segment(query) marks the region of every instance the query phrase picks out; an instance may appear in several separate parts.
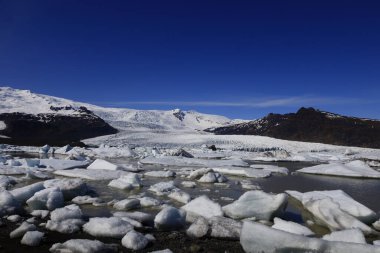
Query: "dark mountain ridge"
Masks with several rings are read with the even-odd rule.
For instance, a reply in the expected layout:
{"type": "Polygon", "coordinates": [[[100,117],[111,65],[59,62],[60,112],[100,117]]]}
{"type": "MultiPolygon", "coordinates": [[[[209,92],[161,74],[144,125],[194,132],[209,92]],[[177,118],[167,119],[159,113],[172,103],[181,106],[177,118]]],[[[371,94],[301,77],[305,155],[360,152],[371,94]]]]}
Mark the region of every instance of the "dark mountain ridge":
{"type": "Polygon", "coordinates": [[[38,146],[46,144],[60,146],[68,144],[75,145],[83,145],[80,140],[99,136],[117,133],[117,130],[111,126],[102,119],[94,114],[85,107],[81,107],[77,109],[68,106],[66,107],[52,107],[51,109],[58,113],[50,113],[30,114],[14,112],[15,113],[0,113],[0,120],[7,126],[0,131],[0,143],[18,145],[27,145],[38,146]],[[75,114],[58,114],[64,110],[76,110],[75,114]]]}
{"type": "Polygon", "coordinates": [[[265,117],[260,119],[248,122],[205,130],[220,135],[255,135],[266,136],[280,139],[289,140],[311,142],[315,142],[338,145],[374,148],[380,148],[380,121],[376,120],[366,119],[344,116],[337,114],[322,111],[312,108],[306,108],[302,107],[296,113],[280,114],[269,114],[265,117]]]}

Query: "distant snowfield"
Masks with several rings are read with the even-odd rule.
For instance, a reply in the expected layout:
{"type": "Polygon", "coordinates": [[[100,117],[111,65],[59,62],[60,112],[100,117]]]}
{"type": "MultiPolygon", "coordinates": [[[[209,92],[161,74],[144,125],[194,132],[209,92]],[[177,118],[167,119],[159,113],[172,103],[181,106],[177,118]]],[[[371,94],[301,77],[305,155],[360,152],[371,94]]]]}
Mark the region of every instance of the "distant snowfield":
{"type": "Polygon", "coordinates": [[[192,111],[182,111],[178,109],[168,111],[158,110],[138,110],[122,108],[110,108],[102,107],[85,103],[77,102],[66,99],[44,95],[33,93],[28,90],[20,90],[7,87],[0,87],[0,113],[6,113],[19,112],[31,114],[46,113],[54,113],[67,115],[80,114],[75,110],[82,106],[92,111],[98,116],[114,127],[120,129],[136,129],[175,130],[203,130],[210,127],[215,127],[222,126],[233,123],[244,122],[241,120],[232,120],[224,116],[205,114],[192,111]],[[53,107],[62,107],[71,106],[71,109],[55,111],[50,108],[53,107]]]}

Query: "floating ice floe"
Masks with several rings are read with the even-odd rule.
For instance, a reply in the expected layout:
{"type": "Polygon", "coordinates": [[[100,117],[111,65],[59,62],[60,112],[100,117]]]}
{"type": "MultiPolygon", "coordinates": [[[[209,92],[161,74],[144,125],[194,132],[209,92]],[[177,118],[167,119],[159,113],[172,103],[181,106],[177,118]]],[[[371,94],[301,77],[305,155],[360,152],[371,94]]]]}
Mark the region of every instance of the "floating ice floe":
{"type": "Polygon", "coordinates": [[[37,192],[42,190],[45,189],[43,182],[36,182],[38,183],[31,184],[23,187],[17,188],[9,192],[14,196],[14,198],[22,204],[24,203],[30,198],[37,192]]]}
{"type": "Polygon", "coordinates": [[[29,246],[37,246],[39,245],[41,241],[44,236],[44,233],[37,231],[29,231],[25,233],[21,241],[21,245],[22,244],[29,246]]]}
{"type": "Polygon", "coordinates": [[[47,144],[45,145],[39,149],[39,153],[41,154],[45,154],[49,153],[49,150],[51,154],[52,153],[54,152],[54,148],[52,148],[48,145],[47,144]]]}
{"type": "Polygon", "coordinates": [[[96,169],[98,170],[78,169],[73,169],[71,170],[58,170],[54,171],[54,174],[57,175],[69,177],[73,177],[86,179],[91,180],[109,180],[116,179],[124,175],[127,175],[129,172],[118,170],[104,170],[96,169]]]}
{"type": "Polygon", "coordinates": [[[33,231],[37,230],[36,226],[27,222],[23,222],[21,225],[10,233],[10,239],[17,238],[24,236],[25,233],[29,231],[33,231]]]}
{"type": "Polygon", "coordinates": [[[44,166],[51,169],[58,170],[64,170],[76,168],[81,168],[85,167],[90,163],[87,161],[78,161],[74,160],[58,159],[40,159],[39,166],[44,166]]]}
{"type": "Polygon", "coordinates": [[[186,220],[189,221],[193,221],[200,216],[201,216],[208,219],[215,216],[223,216],[223,211],[220,205],[217,203],[211,200],[205,195],[203,195],[191,201],[185,205],[180,208],[186,211],[186,220]]]}
{"type": "Polygon", "coordinates": [[[342,230],[346,229],[357,228],[364,232],[363,233],[367,235],[375,232],[368,226],[353,216],[346,212],[341,209],[339,204],[331,198],[325,198],[323,199],[311,200],[305,203],[304,206],[309,212],[313,214],[314,219],[317,224],[328,227],[332,231],[342,230]]]}
{"type": "Polygon", "coordinates": [[[185,224],[185,219],[186,215],[185,212],[174,207],[168,206],[161,210],[156,216],[154,220],[155,227],[161,230],[174,230],[182,228],[185,224]]]}
{"type": "Polygon", "coordinates": [[[206,183],[222,183],[227,181],[228,180],[225,176],[218,172],[214,172],[214,170],[210,168],[203,168],[199,169],[192,171],[188,177],[191,179],[198,179],[199,182],[206,183]]]}
{"type": "Polygon", "coordinates": [[[221,168],[217,167],[218,168],[213,168],[213,170],[218,172],[223,173],[227,175],[231,175],[247,177],[252,178],[263,178],[270,177],[272,173],[272,172],[267,170],[250,168],[234,167],[221,168]]]}
{"type": "Polygon", "coordinates": [[[101,145],[97,148],[92,148],[90,151],[90,155],[94,155],[93,156],[105,158],[110,157],[133,157],[137,155],[127,146],[119,147],[112,147],[105,145],[101,145]]]}
{"type": "Polygon", "coordinates": [[[40,217],[38,218],[44,219],[48,216],[50,212],[47,210],[33,210],[30,214],[35,217],[40,217]]]}
{"type": "Polygon", "coordinates": [[[80,179],[54,179],[50,180],[46,180],[44,183],[44,187],[47,188],[57,187],[61,190],[65,200],[69,200],[77,196],[83,195],[87,193],[88,189],[87,185],[84,180],[80,179]]]}
{"type": "Polygon", "coordinates": [[[138,199],[134,199],[130,198],[132,199],[126,199],[116,202],[113,206],[115,209],[120,210],[128,210],[135,209],[140,207],[140,201],[138,199]]]}
{"type": "Polygon", "coordinates": [[[13,167],[9,165],[4,165],[0,164],[0,175],[21,175],[25,174],[27,170],[25,168],[17,167],[13,167]]]}
{"type": "Polygon", "coordinates": [[[290,171],[286,168],[284,167],[281,167],[273,165],[263,164],[253,164],[255,165],[251,165],[250,168],[259,169],[263,169],[261,170],[268,171],[274,173],[285,174],[286,176],[289,172],[290,171]]]}
{"type": "Polygon", "coordinates": [[[279,194],[271,194],[263,192],[264,191],[255,190],[253,191],[249,191],[243,194],[239,199],[232,203],[223,207],[223,210],[226,216],[236,219],[252,218],[253,217],[260,220],[269,220],[283,212],[287,204],[287,195],[283,193],[279,194]]]}
{"type": "Polygon", "coordinates": [[[97,240],[81,239],[72,239],[63,243],[59,243],[53,244],[49,251],[52,253],[61,253],[65,252],[69,253],[109,253],[118,252],[117,246],[116,248],[115,245],[105,244],[97,240]]]}
{"type": "Polygon", "coordinates": [[[366,241],[364,236],[361,230],[357,229],[349,229],[347,230],[337,231],[333,232],[330,234],[324,235],[322,239],[329,241],[337,241],[342,242],[357,243],[366,244],[366,241]]]}
{"type": "Polygon", "coordinates": [[[7,217],[7,220],[11,222],[19,222],[21,220],[21,216],[16,214],[17,215],[11,215],[7,217]]]}
{"type": "Polygon", "coordinates": [[[211,224],[211,234],[210,232],[211,237],[226,239],[238,240],[240,237],[240,233],[242,226],[242,222],[232,219],[224,217],[213,217],[209,220],[209,224],[211,224]]]}
{"type": "Polygon", "coordinates": [[[174,253],[169,249],[163,249],[165,250],[152,251],[148,253],[174,253]]]}
{"type": "Polygon", "coordinates": [[[100,203],[103,201],[100,198],[96,197],[92,197],[88,195],[83,195],[85,196],[78,196],[72,199],[71,202],[78,205],[89,204],[100,203]]]}
{"type": "Polygon", "coordinates": [[[117,217],[101,218],[97,217],[95,218],[90,218],[89,222],[83,225],[83,231],[93,236],[98,237],[105,237],[120,238],[120,239],[128,232],[132,230],[133,230],[133,226],[128,222],[122,219],[122,218],[117,217]]]}
{"type": "Polygon", "coordinates": [[[195,238],[199,238],[203,237],[207,235],[209,229],[209,225],[208,221],[204,218],[202,217],[198,217],[191,225],[186,231],[186,234],[191,237],[195,238]]]}
{"type": "Polygon", "coordinates": [[[55,150],[55,154],[65,154],[71,150],[73,148],[69,145],[66,145],[60,148],[58,148],[55,150]]]}
{"type": "Polygon", "coordinates": [[[169,171],[151,171],[144,173],[144,176],[153,177],[162,178],[166,178],[175,177],[176,175],[176,173],[172,171],[168,170],[169,171]]]}
{"type": "Polygon", "coordinates": [[[372,245],[341,242],[333,242],[315,238],[311,238],[286,232],[268,227],[268,226],[258,223],[246,221],[243,225],[241,233],[240,242],[245,252],[250,253],[260,253],[265,252],[265,253],[288,252],[323,252],[346,253],[376,253],[380,252],[380,248],[372,245]]]}
{"type": "Polygon", "coordinates": [[[272,228],[284,231],[295,234],[306,236],[313,236],[316,234],[308,228],[300,224],[290,221],[286,221],[281,219],[277,217],[275,217],[274,220],[274,224],[272,227],[272,228]]]}
{"type": "Polygon", "coordinates": [[[13,185],[15,185],[17,183],[15,179],[15,178],[8,176],[6,176],[0,175],[0,190],[5,189],[5,190],[12,186],[13,185]]]}
{"type": "Polygon", "coordinates": [[[170,194],[173,190],[178,189],[174,184],[174,181],[169,181],[167,182],[160,182],[150,186],[150,187],[148,190],[154,193],[159,196],[166,195],[170,194]]]}
{"type": "Polygon", "coordinates": [[[161,201],[153,198],[151,197],[142,197],[138,199],[140,200],[140,205],[143,207],[150,207],[159,206],[161,203],[161,201]]]}
{"type": "Polygon", "coordinates": [[[179,189],[173,189],[168,195],[168,197],[172,199],[185,204],[189,202],[191,199],[191,195],[179,189]]]}
{"type": "Polygon", "coordinates": [[[120,212],[117,212],[113,213],[113,216],[117,217],[124,218],[126,217],[134,220],[140,222],[140,223],[145,225],[149,225],[153,224],[155,216],[154,216],[151,214],[146,213],[138,211],[129,212],[125,212],[124,211],[120,212]]]}
{"type": "Polygon", "coordinates": [[[112,180],[108,185],[108,186],[116,188],[123,190],[129,190],[135,188],[137,188],[142,186],[142,183],[139,175],[135,173],[130,173],[125,175],[124,175],[119,178],[112,180]]]}
{"type": "Polygon", "coordinates": [[[28,206],[31,210],[45,210],[43,209],[52,210],[62,207],[64,204],[64,200],[63,195],[60,189],[56,187],[52,188],[48,188],[37,192],[32,196],[34,197],[29,198],[26,202],[28,206]]]}
{"type": "Polygon", "coordinates": [[[166,156],[164,157],[147,157],[139,161],[144,164],[155,164],[167,166],[183,166],[181,167],[189,166],[193,166],[200,167],[198,166],[209,167],[215,167],[236,166],[245,167],[249,165],[241,159],[221,160],[200,159],[194,158],[179,157],[171,156],[166,156]]]}
{"type": "Polygon", "coordinates": [[[87,169],[92,170],[118,170],[122,168],[119,166],[102,159],[97,159],[87,167],[87,169]]]}
{"type": "Polygon", "coordinates": [[[62,233],[70,234],[79,231],[81,227],[85,222],[83,220],[83,215],[81,209],[77,205],[73,204],[62,208],[58,208],[51,212],[50,219],[46,224],[46,228],[50,230],[55,231],[62,233]]]}
{"type": "Polygon", "coordinates": [[[357,160],[346,163],[337,163],[323,164],[310,167],[302,168],[304,169],[297,170],[297,172],[311,174],[325,175],[340,176],[348,177],[371,178],[380,178],[380,172],[377,171],[368,166],[365,162],[357,160]]]}
{"type": "Polygon", "coordinates": [[[183,187],[188,188],[194,188],[196,187],[196,183],[192,181],[182,181],[181,184],[183,187]]]}
{"type": "Polygon", "coordinates": [[[353,199],[347,194],[341,190],[328,190],[324,191],[314,191],[303,193],[296,191],[286,191],[287,194],[300,201],[304,205],[311,200],[318,200],[326,198],[330,198],[339,205],[339,209],[349,214],[363,222],[369,224],[376,220],[377,216],[375,212],[358,202],[353,199]]]}
{"type": "Polygon", "coordinates": [[[130,231],[123,237],[121,242],[123,246],[129,249],[135,250],[139,250],[143,249],[148,245],[149,241],[144,235],[140,233],[133,230],[130,231]]]}

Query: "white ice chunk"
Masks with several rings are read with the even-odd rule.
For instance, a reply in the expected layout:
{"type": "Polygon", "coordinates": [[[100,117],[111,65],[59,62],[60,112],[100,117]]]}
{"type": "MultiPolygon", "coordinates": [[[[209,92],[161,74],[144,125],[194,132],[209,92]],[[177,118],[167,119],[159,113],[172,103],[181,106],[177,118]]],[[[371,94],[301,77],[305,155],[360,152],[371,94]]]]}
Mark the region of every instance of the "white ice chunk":
{"type": "Polygon", "coordinates": [[[84,180],[80,179],[51,179],[53,180],[48,180],[44,182],[44,187],[46,188],[57,187],[61,190],[63,195],[66,200],[69,200],[77,196],[86,194],[88,190],[87,186],[84,180]]]}
{"type": "Polygon", "coordinates": [[[105,244],[97,240],[81,239],[73,239],[69,240],[64,243],[57,243],[53,245],[50,249],[50,253],[102,253],[106,252],[109,253],[114,252],[118,252],[117,248],[113,247],[115,246],[105,244]]]}
{"type": "Polygon", "coordinates": [[[363,233],[367,235],[372,233],[373,231],[372,229],[353,216],[347,213],[341,209],[339,204],[330,198],[323,198],[325,199],[313,200],[308,201],[304,204],[305,208],[314,215],[314,218],[317,224],[322,225],[328,227],[331,231],[342,230],[346,229],[357,228],[363,231],[363,233]]]}
{"type": "Polygon", "coordinates": [[[37,231],[29,231],[25,233],[21,241],[21,245],[22,244],[29,246],[38,246],[40,243],[44,235],[44,233],[37,231]]]}
{"type": "Polygon", "coordinates": [[[276,166],[275,165],[261,164],[254,164],[249,167],[256,169],[261,169],[265,171],[269,171],[273,173],[285,174],[286,176],[289,172],[288,168],[276,166]]]}
{"type": "Polygon", "coordinates": [[[186,216],[184,211],[170,206],[168,206],[161,210],[156,216],[154,220],[155,226],[157,228],[163,230],[175,230],[181,228],[185,225],[185,218],[186,216]]]}
{"type": "Polygon", "coordinates": [[[170,170],[166,171],[151,171],[144,173],[144,176],[153,177],[162,178],[166,178],[175,177],[176,173],[172,171],[168,171],[170,170]]]}
{"type": "Polygon", "coordinates": [[[16,214],[17,215],[11,215],[7,217],[7,220],[11,222],[19,222],[21,220],[21,216],[16,214]]]}
{"type": "Polygon", "coordinates": [[[223,168],[216,167],[212,170],[229,175],[242,176],[252,178],[265,178],[271,176],[271,171],[263,170],[261,169],[247,168],[231,167],[223,168]]]}
{"type": "Polygon", "coordinates": [[[121,176],[120,178],[112,180],[108,185],[108,186],[124,190],[128,189],[132,189],[137,187],[141,187],[142,185],[142,183],[139,175],[135,173],[129,173],[129,174],[121,176]]]}
{"type": "Polygon", "coordinates": [[[208,232],[209,228],[209,224],[207,220],[205,218],[201,217],[200,217],[195,220],[195,222],[186,230],[186,234],[191,237],[198,238],[204,237],[208,232]]]}
{"type": "Polygon", "coordinates": [[[16,184],[16,180],[13,177],[5,176],[0,175],[0,190],[4,189],[8,189],[11,186],[15,184],[16,184]]]}
{"type": "Polygon", "coordinates": [[[101,199],[97,197],[93,197],[86,195],[84,196],[78,196],[72,199],[71,201],[76,204],[80,205],[87,204],[100,203],[101,201],[101,199]]]}
{"type": "Polygon", "coordinates": [[[349,229],[347,230],[337,231],[330,233],[332,234],[324,235],[322,239],[329,241],[337,241],[342,242],[357,243],[366,244],[366,241],[364,236],[361,230],[357,229],[349,229]]]}
{"type": "Polygon", "coordinates": [[[46,228],[50,230],[55,231],[62,233],[73,233],[80,230],[80,227],[85,223],[82,219],[83,215],[81,210],[77,205],[74,204],[63,207],[64,208],[59,208],[51,212],[51,220],[47,221],[46,228]]]}
{"type": "Polygon", "coordinates": [[[143,198],[139,198],[140,202],[140,205],[143,207],[148,207],[159,206],[162,202],[159,200],[155,199],[151,197],[141,197],[143,198]]]}
{"type": "Polygon", "coordinates": [[[113,207],[118,210],[128,210],[135,209],[140,207],[140,201],[137,199],[126,199],[119,201],[114,204],[113,207]]]}
{"type": "Polygon", "coordinates": [[[240,242],[243,248],[246,253],[260,253],[264,252],[266,253],[289,252],[323,252],[346,253],[376,253],[380,252],[380,248],[370,245],[340,242],[332,242],[320,239],[306,237],[271,228],[263,224],[246,221],[243,225],[241,233],[240,242]]]}
{"type": "Polygon", "coordinates": [[[143,224],[148,224],[146,225],[153,223],[154,219],[154,216],[151,214],[146,213],[137,211],[132,211],[134,212],[117,212],[113,213],[113,216],[118,217],[124,218],[127,217],[131,219],[135,220],[143,224]]]}
{"type": "Polygon", "coordinates": [[[166,182],[160,182],[155,184],[151,186],[150,187],[148,190],[154,193],[159,196],[165,195],[170,193],[173,190],[178,188],[174,186],[174,181],[170,181],[166,182]]]}
{"type": "Polygon", "coordinates": [[[194,188],[196,187],[196,183],[192,181],[182,181],[181,184],[183,187],[190,188],[194,188]]]}
{"type": "Polygon", "coordinates": [[[211,200],[205,195],[203,195],[191,201],[187,204],[180,208],[186,211],[186,220],[190,221],[194,221],[197,217],[201,216],[206,218],[208,219],[214,216],[223,216],[223,211],[220,205],[217,203],[211,200]]]}
{"type": "Polygon", "coordinates": [[[1,191],[0,192],[0,217],[1,217],[7,214],[12,214],[21,210],[21,208],[20,204],[13,195],[9,192],[5,190],[1,191]]]}
{"type": "Polygon", "coordinates": [[[295,234],[307,236],[313,236],[316,234],[308,228],[304,226],[294,222],[282,220],[282,219],[275,217],[274,220],[274,224],[272,227],[272,228],[284,231],[295,234]]]}
{"type": "Polygon", "coordinates": [[[83,230],[87,233],[93,236],[98,237],[105,237],[120,238],[120,239],[128,232],[132,230],[133,230],[133,226],[129,223],[121,218],[117,217],[112,217],[108,218],[90,218],[89,222],[83,225],[83,230]]]}
{"type": "Polygon", "coordinates": [[[168,197],[177,201],[185,204],[189,202],[191,199],[191,195],[181,190],[173,190],[168,196],[168,197]]]}
{"type": "Polygon", "coordinates": [[[42,154],[47,154],[51,148],[50,146],[46,144],[45,146],[44,144],[44,146],[40,148],[39,153],[42,154]]]}
{"type": "Polygon", "coordinates": [[[143,249],[148,245],[149,241],[144,235],[140,233],[133,230],[130,231],[123,237],[121,242],[123,246],[129,249],[135,250],[139,250],[143,249]]]}
{"type": "Polygon", "coordinates": [[[69,145],[66,145],[62,147],[55,150],[55,154],[65,154],[73,148],[69,145]]]}
{"type": "Polygon", "coordinates": [[[380,172],[373,169],[364,162],[359,160],[355,160],[357,161],[352,161],[344,164],[340,163],[323,164],[304,168],[297,171],[298,172],[310,174],[330,175],[337,176],[353,177],[366,178],[380,178],[380,172]]]}
{"type": "Polygon", "coordinates": [[[223,207],[223,210],[227,216],[235,219],[239,219],[250,218],[254,217],[260,220],[269,220],[275,216],[279,215],[283,211],[286,206],[287,202],[287,195],[283,193],[279,194],[271,194],[263,192],[264,191],[255,190],[253,191],[249,191],[243,194],[239,199],[232,203],[223,207]]]}
{"type": "Polygon", "coordinates": [[[73,169],[71,170],[57,170],[53,173],[61,176],[72,177],[81,178],[91,180],[110,180],[115,179],[128,174],[128,172],[119,170],[114,170],[116,171],[110,170],[102,170],[98,169],[94,170],[82,169],[73,169]]]}
{"type": "Polygon", "coordinates": [[[49,214],[50,212],[47,210],[33,210],[31,213],[32,216],[42,218],[40,219],[45,219],[49,214]]]}
{"type": "Polygon", "coordinates": [[[303,206],[304,204],[311,200],[315,200],[327,198],[330,198],[334,200],[334,202],[338,203],[341,210],[355,217],[365,223],[370,223],[376,220],[377,216],[375,212],[360,203],[356,201],[347,194],[341,190],[331,190],[329,191],[314,191],[303,193],[296,191],[286,191],[286,193],[302,202],[303,206]]]}
{"type": "Polygon", "coordinates": [[[69,169],[86,167],[89,163],[88,161],[78,161],[74,160],[58,159],[40,159],[40,166],[45,166],[52,169],[57,170],[65,170],[69,169]]]}
{"type": "Polygon", "coordinates": [[[62,208],[59,208],[51,212],[51,220],[56,221],[61,221],[69,219],[82,219],[83,214],[79,206],[72,204],[73,205],[69,205],[62,208]]]}
{"type": "Polygon", "coordinates": [[[211,237],[228,239],[237,240],[240,238],[240,233],[242,226],[242,222],[234,220],[229,218],[221,217],[213,217],[208,221],[211,225],[211,237]]]}
{"type": "Polygon", "coordinates": [[[27,205],[33,210],[45,210],[43,209],[52,210],[61,207],[64,205],[64,200],[63,195],[60,189],[55,187],[56,188],[50,188],[39,191],[34,194],[31,198],[26,201],[27,205]]]}
{"type": "Polygon", "coordinates": [[[32,197],[35,193],[44,189],[43,182],[38,182],[33,184],[18,188],[11,191],[10,192],[15,198],[15,199],[21,203],[25,203],[26,201],[27,200],[32,197]]]}
{"type": "Polygon", "coordinates": [[[10,233],[10,238],[16,238],[21,237],[28,231],[33,231],[37,229],[36,226],[27,222],[23,222],[21,225],[10,233]]]}
{"type": "Polygon", "coordinates": [[[118,170],[122,168],[119,166],[102,159],[97,159],[87,167],[87,169],[92,170],[118,170]]]}

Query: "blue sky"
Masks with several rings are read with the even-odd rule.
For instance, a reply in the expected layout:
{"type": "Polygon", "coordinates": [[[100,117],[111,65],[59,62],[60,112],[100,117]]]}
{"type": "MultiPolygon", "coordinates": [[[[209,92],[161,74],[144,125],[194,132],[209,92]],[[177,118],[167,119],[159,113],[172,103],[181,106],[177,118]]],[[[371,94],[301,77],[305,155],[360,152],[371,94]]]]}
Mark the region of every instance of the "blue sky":
{"type": "Polygon", "coordinates": [[[271,0],[252,1],[195,0],[189,1],[141,0],[137,1],[59,0],[34,1],[0,0],[0,84],[101,105],[147,109],[166,109],[179,108],[224,115],[233,118],[258,118],[270,112],[281,113],[295,111],[301,106],[314,106],[324,110],[363,117],[380,118],[380,14],[380,1],[342,1],[328,0],[295,1],[271,0]]]}

